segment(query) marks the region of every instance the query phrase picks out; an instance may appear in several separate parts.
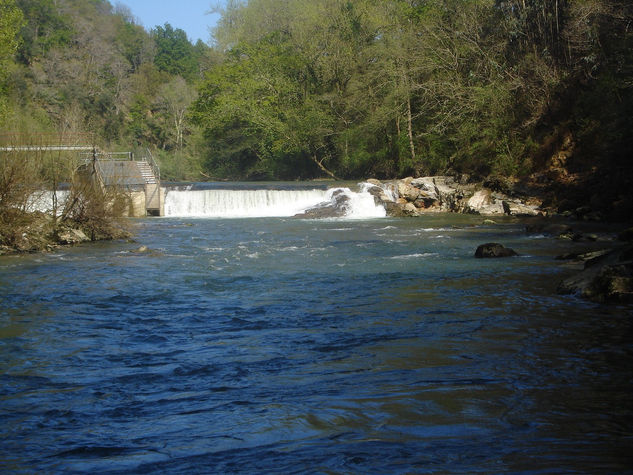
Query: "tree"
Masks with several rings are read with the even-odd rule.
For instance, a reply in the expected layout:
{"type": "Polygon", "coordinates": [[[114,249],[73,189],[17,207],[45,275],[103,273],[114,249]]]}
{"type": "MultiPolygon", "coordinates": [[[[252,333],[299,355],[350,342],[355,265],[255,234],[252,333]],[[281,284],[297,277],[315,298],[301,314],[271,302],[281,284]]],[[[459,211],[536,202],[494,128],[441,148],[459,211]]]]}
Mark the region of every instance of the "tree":
{"type": "Polygon", "coordinates": [[[2,119],[5,112],[6,92],[4,83],[6,79],[7,72],[19,45],[19,39],[18,34],[24,23],[24,18],[22,12],[17,6],[14,0],[0,0],[0,119],[2,119]]]}
{"type": "Polygon", "coordinates": [[[162,85],[156,100],[157,107],[162,113],[165,119],[167,130],[173,130],[173,139],[174,145],[177,150],[182,151],[184,144],[184,137],[187,132],[188,121],[187,120],[187,112],[189,107],[196,97],[196,90],[191,86],[180,76],[176,76],[169,82],[162,85]]]}
{"type": "Polygon", "coordinates": [[[159,70],[166,72],[172,75],[179,75],[187,79],[191,80],[197,76],[198,69],[193,46],[188,40],[185,32],[181,29],[174,29],[168,22],[163,27],[159,26],[153,29],[151,33],[156,45],[156,51],[154,63],[159,70]]]}
{"type": "Polygon", "coordinates": [[[18,55],[20,61],[24,64],[29,64],[45,55],[50,49],[61,46],[67,46],[70,42],[74,32],[69,18],[61,12],[55,0],[17,0],[17,5],[23,11],[26,22],[21,33],[22,39],[18,55]]]}

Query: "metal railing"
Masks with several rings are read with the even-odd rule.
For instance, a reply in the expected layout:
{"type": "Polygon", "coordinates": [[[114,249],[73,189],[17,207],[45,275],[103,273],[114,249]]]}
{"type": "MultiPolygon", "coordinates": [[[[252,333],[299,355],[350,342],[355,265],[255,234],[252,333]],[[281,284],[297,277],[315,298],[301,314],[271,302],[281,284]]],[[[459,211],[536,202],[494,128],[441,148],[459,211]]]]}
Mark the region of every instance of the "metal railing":
{"type": "Polygon", "coordinates": [[[148,163],[158,183],[160,180],[160,167],[147,147],[139,153],[134,153],[134,151],[120,152],[106,152],[95,148],[90,152],[85,152],[80,155],[84,162],[85,163],[93,160],[114,161],[144,161],[148,163]]]}
{"type": "Polygon", "coordinates": [[[157,181],[158,182],[160,182],[160,168],[158,164],[155,160],[148,147],[145,150],[145,156],[143,159],[148,163],[152,170],[157,181]]]}

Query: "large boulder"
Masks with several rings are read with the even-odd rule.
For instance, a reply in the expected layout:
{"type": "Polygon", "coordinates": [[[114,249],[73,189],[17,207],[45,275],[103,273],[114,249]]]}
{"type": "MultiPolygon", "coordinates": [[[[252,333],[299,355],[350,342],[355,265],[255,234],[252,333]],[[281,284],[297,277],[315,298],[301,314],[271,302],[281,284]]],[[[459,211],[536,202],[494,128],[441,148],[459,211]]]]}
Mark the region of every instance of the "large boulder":
{"type": "Polygon", "coordinates": [[[392,217],[404,217],[409,216],[405,210],[403,205],[390,201],[385,201],[384,205],[387,216],[392,217]]]}
{"type": "Polygon", "coordinates": [[[570,277],[561,282],[558,287],[558,292],[562,294],[575,294],[592,301],[603,303],[612,303],[633,302],[633,246],[629,245],[619,249],[615,249],[586,260],[583,270],[577,274],[570,277]]]}
{"type": "Polygon", "coordinates": [[[464,192],[454,178],[445,176],[435,176],[431,177],[423,177],[411,180],[410,185],[420,190],[421,192],[418,198],[422,197],[425,208],[433,207],[440,211],[444,211],[463,212],[463,207],[461,202],[464,197],[464,192]]]}
{"type": "Polygon", "coordinates": [[[466,204],[465,211],[469,213],[488,215],[504,215],[504,209],[502,203],[495,199],[491,191],[487,189],[483,189],[475,192],[468,200],[466,204]]]}
{"type": "Polygon", "coordinates": [[[404,182],[398,182],[398,195],[403,198],[410,202],[414,202],[417,200],[421,193],[419,189],[411,185],[404,182]]]}
{"type": "Polygon", "coordinates": [[[73,244],[77,244],[83,242],[90,241],[90,239],[86,236],[84,232],[79,229],[66,228],[58,231],[57,236],[57,242],[60,244],[66,244],[64,245],[73,244]]]}
{"type": "Polygon", "coordinates": [[[477,258],[496,258],[517,256],[518,255],[513,249],[504,247],[504,246],[498,243],[487,243],[481,245],[476,249],[475,256],[477,258]]]}
{"type": "Polygon", "coordinates": [[[418,178],[411,181],[410,185],[420,190],[427,199],[432,200],[439,201],[440,197],[437,189],[434,182],[434,177],[421,177],[423,178],[418,178]]]}
{"type": "Polygon", "coordinates": [[[507,199],[501,202],[505,213],[512,216],[524,217],[535,216],[539,216],[541,213],[536,205],[529,205],[520,201],[507,199]]]}
{"type": "Polygon", "coordinates": [[[348,210],[347,205],[351,198],[342,190],[336,190],[332,195],[332,201],[320,203],[320,204],[294,216],[295,218],[310,219],[319,219],[339,217],[345,216],[348,210]]]}

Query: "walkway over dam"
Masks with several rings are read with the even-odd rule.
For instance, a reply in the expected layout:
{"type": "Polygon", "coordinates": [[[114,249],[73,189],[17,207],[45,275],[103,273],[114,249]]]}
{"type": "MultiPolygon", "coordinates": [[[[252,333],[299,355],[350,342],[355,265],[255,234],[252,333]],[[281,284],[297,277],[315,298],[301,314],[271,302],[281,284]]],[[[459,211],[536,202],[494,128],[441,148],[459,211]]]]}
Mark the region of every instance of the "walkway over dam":
{"type": "Polygon", "coordinates": [[[92,179],[101,185],[106,187],[117,186],[129,192],[131,200],[130,211],[130,216],[162,216],[164,212],[164,198],[161,193],[160,182],[160,170],[149,149],[135,152],[107,152],[93,145],[61,143],[56,143],[46,140],[40,140],[49,143],[8,145],[0,146],[0,152],[78,152],[79,156],[77,172],[88,173],[92,179]]]}
{"type": "Polygon", "coordinates": [[[148,148],[141,153],[127,152],[103,152],[95,150],[83,153],[81,169],[91,168],[99,182],[105,186],[116,186],[127,190],[131,195],[133,212],[129,213],[134,216],[162,216],[164,208],[164,199],[161,194],[160,181],[160,169],[148,148]]]}

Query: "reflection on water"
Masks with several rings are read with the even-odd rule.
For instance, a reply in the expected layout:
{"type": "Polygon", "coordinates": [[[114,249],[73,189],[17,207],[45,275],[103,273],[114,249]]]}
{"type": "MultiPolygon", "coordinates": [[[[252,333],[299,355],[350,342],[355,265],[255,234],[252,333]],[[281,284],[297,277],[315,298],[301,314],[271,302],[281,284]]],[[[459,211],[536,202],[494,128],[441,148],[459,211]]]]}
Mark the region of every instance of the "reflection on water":
{"type": "Polygon", "coordinates": [[[0,258],[0,466],[5,471],[259,472],[394,473],[447,472],[623,472],[631,468],[632,311],[630,307],[601,307],[552,292],[568,271],[552,258],[569,244],[524,236],[520,222],[481,227],[478,217],[424,217],[417,220],[309,221],[286,219],[204,220],[157,219],[139,221],[138,243],[105,243],[65,249],[56,254],[0,258]],[[478,243],[498,240],[520,252],[519,258],[481,262],[471,257],[478,243]],[[153,252],[132,252],[143,243],[153,252]]]}

